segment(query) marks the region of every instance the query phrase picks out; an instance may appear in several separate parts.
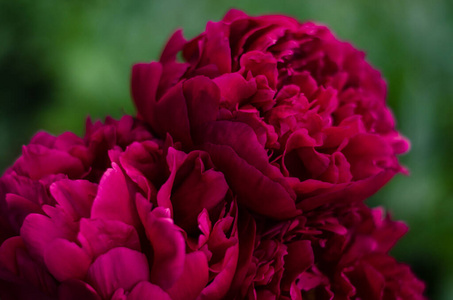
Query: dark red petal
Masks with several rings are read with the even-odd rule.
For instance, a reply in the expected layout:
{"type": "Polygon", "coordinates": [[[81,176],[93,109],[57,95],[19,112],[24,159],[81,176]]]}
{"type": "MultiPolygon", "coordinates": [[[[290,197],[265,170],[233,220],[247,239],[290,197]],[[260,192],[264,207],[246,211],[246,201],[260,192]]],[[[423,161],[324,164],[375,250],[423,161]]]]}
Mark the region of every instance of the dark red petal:
{"type": "Polygon", "coordinates": [[[250,215],[246,209],[240,207],[239,211],[237,224],[238,230],[239,246],[240,244],[237,266],[231,286],[229,291],[227,295],[226,294],[226,299],[232,299],[236,297],[242,297],[245,295],[239,294],[240,290],[243,285],[252,260],[255,243],[256,233],[256,224],[254,218],[250,215]]]}
{"type": "Polygon", "coordinates": [[[151,124],[153,116],[153,110],[156,100],[156,95],[162,73],[162,63],[154,62],[149,64],[145,63],[135,64],[132,69],[131,84],[131,91],[134,102],[138,112],[138,115],[146,121],[151,124]]]}
{"type": "Polygon", "coordinates": [[[217,145],[207,143],[202,147],[210,154],[213,161],[217,168],[223,172],[230,188],[238,195],[238,202],[255,212],[276,219],[284,219],[292,217],[300,213],[295,206],[295,202],[288,190],[280,183],[269,178],[262,173],[243,159],[229,146],[217,145]]]}
{"type": "Polygon", "coordinates": [[[85,282],[78,280],[69,280],[61,283],[58,289],[58,299],[71,300],[82,300],[80,299],[89,300],[101,300],[101,298],[91,286],[85,282]]]}
{"type": "Polygon", "coordinates": [[[190,153],[176,174],[176,181],[172,193],[171,198],[173,209],[173,218],[177,224],[189,233],[197,229],[198,225],[197,218],[203,209],[211,210],[219,205],[226,195],[229,188],[222,173],[211,169],[207,169],[211,163],[209,158],[205,152],[200,152],[196,151],[190,153]],[[203,161],[203,158],[209,161],[203,161]]]}
{"type": "Polygon", "coordinates": [[[168,208],[158,207],[151,211],[151,205],[147,200],[142,197],[137,197],[136,201],[138,210],[147,236],[153,248],[153,262],[151,270],[151,281],[164,289],[170,288],[183,272],[185,255],[185,245],[184,238],[179,228],[175,225],[170,217],[168,208]]]}
{"type": "MultiPolygon", "coordinates": [[[[220,99],[220,91],[216,84],[208,78],[203,76],[198,76],[188,80],[183,83],[183,90],[187,108],[188,117],[190,121],[190,131],[193,137],[197,137],[197,132],[201,130],[205,123],[216,120],[218,114],[220,99]]],[[[172,119],[173,126],[178,125],[178,123],[182,121],[175,112],[175,107],[171,107],[172,115],[168,117],[172,119]]],[[[171,135],[177,140],[178,140],[177,136],[171,135]]]]}

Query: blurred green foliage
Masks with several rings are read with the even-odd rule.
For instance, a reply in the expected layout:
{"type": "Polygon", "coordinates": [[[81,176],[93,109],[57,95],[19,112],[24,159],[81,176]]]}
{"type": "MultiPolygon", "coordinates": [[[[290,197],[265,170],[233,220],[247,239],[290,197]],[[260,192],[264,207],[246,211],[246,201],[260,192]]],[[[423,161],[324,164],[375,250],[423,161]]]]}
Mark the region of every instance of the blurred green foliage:
{"type": "Polygon", "coordinates": [[[240,8],[250,14],[279,13],[291,15],[301,20],[312,20],[326,24],[342,39],[347,40],[366,51],[369,61],[381,70],[389,85],[388,102],[397,117],[399,130],[412,141],[412,151],[400,159],[411,171],[411,177],[398,176],[367,203],[373,206],[384,205],[396,219],[401,219],[410,225],[411,230],[392,252],[399,260],[409,263],[421,278],[428,283],[427,295],[432,299],[453,299],[453,171],[453,159],[449,158],[453,151],[453,116],[453,0],[435,0],[364,1],[358,0],[287,0],[283,1],[251,0],[220,0],[112,1],[0,0],[0,170],[4,170],[20,153],[20,146],[27,143],[36,130],[42,129],[57,135],[68,130],[82,135],[86,116],[103,119],[107,115],[118,117],[125,113],[135,114],[129,93],[130,66],[135,62],[155,60],[172,31],[182,27],[188,39],[200,33],[208,20],[219,20],[230,7],[240,8]]]}

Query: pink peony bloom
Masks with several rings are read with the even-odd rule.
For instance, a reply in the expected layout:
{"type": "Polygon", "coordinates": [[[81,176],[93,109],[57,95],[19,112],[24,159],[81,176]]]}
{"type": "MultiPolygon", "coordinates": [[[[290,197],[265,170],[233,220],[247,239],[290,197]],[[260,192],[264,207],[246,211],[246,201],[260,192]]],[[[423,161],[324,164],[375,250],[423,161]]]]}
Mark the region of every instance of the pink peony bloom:
{"type": "Polygon", "coordinates": [[[132,74],[132,94],[138,110],[138,117],[148,123],[155,134],[162,138],[168,133],[186,149],[203,149],[211,155],[214,162],[225,175],[230,186],[238,195],[238,201],[256,213],[278,219],[296,216],[300,210],[311,210],[326,203],[361,200],[373,194],[398,172],[405,171],[398,163],[396,155],[408,151],[408,143],[395,129],[393,117],[385,102],[386,86],[380,74],[365,61],[364,54],[347,43],[338,40],[326,27],[310,23],[300,23],[286,16],[269,16],[251,17],[237,10],[230,10],[221,22],[209,22],[204,33],[189,41],[185,40],[179,30],[172,36],[162,54],[159,62],[143,63],[134,66],[132,74]],[[183,63],[177,60],[177,53],[182,53],[183,63]]]}
{"type": "Polygon", "coordinates": [[[216,170],[208,153],[198,150],[187,153],[179,151],[169,138],[164,142],[153,137],[139,121],[125,115],[119,122],[108,118],[105,124],[88,122],[86,138],[82,139],[68,133],[55,137],[42,133],[37,134],[24,149],[23,154],[1,179],[2,231],[3,242],[0,247],[0,298],[5,299],[193,299],[199,296],[208,299],[220,299],[230,291],[237,265],[239,252],[238,221],[238,209],[235,196],[230,189],[223,174],[216,170]]]}

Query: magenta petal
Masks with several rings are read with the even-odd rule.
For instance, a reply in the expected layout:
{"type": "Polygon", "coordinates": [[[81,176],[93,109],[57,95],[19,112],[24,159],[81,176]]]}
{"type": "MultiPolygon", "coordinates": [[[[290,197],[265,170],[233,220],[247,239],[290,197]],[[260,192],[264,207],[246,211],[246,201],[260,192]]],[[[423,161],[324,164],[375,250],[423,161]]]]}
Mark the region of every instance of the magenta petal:
{"type": "Polygon", "coordinates": [[[204,253],[200,251],[196,251],[186,255],[186,258],[184,266],[184,271],[177,281],[167,292],[173,300],[187,300],[196,299],[197,297],[204,288],[208,282],[209,278],[209,271],[207,259],[204,253]]]}
{"type": "Polygon", "coordinates": [[[227,26],[221,22],[208,22],[206,26],[206,32],[207,38],[204,45],[205,51],[203,51],[201,65],[208,65],[212,64],[218,67],[218,71],[222,74],[231,72],[231,52],[229,43],[228,38],[229,30],[227,26]]]}
{"type": "Polygon", "coordinates": [[[304,211],[312,210],[320,206],[330,202],[342,203],[350,203],[356,201],[362,201],[374,194],[383,186],[395,175],[395,171],[383,171],[368,178],[354,182],[342,184],[332,184],[314,180],[309,180],[296,184],[294,188],[301,200],[297,205],[298,208],[304,211]]]}
{"type": "Polygon", "coordinates": [[[166,215],[163,208],[157,208],[147,214],[144,225],[147,236],[150,241],[153,248],[153,252],[154,258],[150,277],[152,282],[164,289],[170,288],[183,272],[185,255],[185,245],[184,238],[180,230],[173,223],[172,219],[164,216],[166,215]]]}
{"type": "Polygon", "coordinates": [[[224,174],[229,186],[238,196],[238,202],[255,212],[276,219],[284,219],[292,217],[300,213],[295,206],[295,201],[285,186],[278,182],[271,179],[249,164],[241,158],[238,155],[234,150],[227,146],[206,144],[202,147],[210,154],[213,161],[217,168],[221,170],[224,174]]]}
{"type": "Polygon", "coordinates": [[[365,179],[366,178],[375,175],[388,168],[392,168],[395,169],[394,162],[393,151],[390,145],[380,136],[373,134],[364,134],[359,134],[350,139],[346,147],[342,151],[349,162],[351,166],[351,172],[355,180],[365,179]]]}
{"type": "Polygon", "coordinates": [[[180,166],[184,161],[187,156],[187,154],[183,152],[170,147],[168,149],[168,153],[166,159],[171,172],[167,180],[161,187],[157,194],[157,202],[160,207],[164,207],[169,209],[172,215],[173,209],[172,203],[171,196],[173,185],[175,179],[176,173],[180,166]]]}
{"type": "Polygon", "coordinates": [[[62,239],[57,239],[47,246],[44,255],[44,261],[50,273],[60,282],[70,279],[84,279],[91,262],[91,258],[75,243],[62,239]]]}
{"type": "Polygon", "coordinates": [[[223,298],[228,291],[235,275],[235,271],[237,266],[238,261],[238,257],[239,245],[237,244],[226,250],[223,260],[222,270],[216,276],[209,284],[206,288],[204,288],[201,294],[201,298],[208,299],[219,299],[223,298]]]}
{"type": "Polygon", "coordinates": [[[155,62],[148,64],[142,63],[134,65],[132,69],[131,84],[131,88],[132,96],[138,112],[139,116],[149,123],[152,118],[153,110],[156,99],[156,95],[159,83],[162,73],[162,67],[161,63],[155,62]]]}
{"type": "Polygon", "coordinates": [[[212,80],[216,83],[220,90],[222,104],[228,107],[235,107],[236,105],[240,105],[242,101],[251,97],[257,90],[257,86],[254,80],[247,81],[243,76],[237,73],[227,73],[229,74],[224,74],[212,80]]]}
{"type": "Polygon", "coordinates": [[[126,290],[132,289],[134,285],[141,281],[149,281],[149,273],[148,262],[145,255],[137,251],[128,248],[118,247],[120,248],[115,248],[97,258],[89,268],[87,276],[88,281],[104,299],[110,297],[117,289],[122,288],[126,290]]]}
{"type": "Polygon", "coordinates": [[[24,222],[20,232],[24,242],[31,256],[39,261],[43,261],[46,248],[52,241],[58,238],[62,238],[70,240],[74,238],[73,232],[71,232],[71,228],[66,226],[67,224],[59,224],[46,216],[39,214],[29,214],[24,222]]]}
{"type": "Polygon", "coordinates": [[[183,36],[182,31],[183,30],[176,30],[170,38],[165,47],[161,55],[160,60],[161,63],[165,63],[172,62],[176,60],[177,53],[182,50],[183,47],[186,43],[187,42],[183,36]]]}
{"type": "Polygon", "coordinates": [[[225,196],[229,188],[222,173],[211,169],[212,163],[207,153],[199,151],[192,151],[188,156],[177,172],[172,194],[171,197],[175,222],[188,233],[192,232],[197,229],[198,225],[197,218],[200,212],[205,208],[209,211],[218,206],[225,196]]]}
{"type": "Polygon", "coordinates": [[[379,251],[383,253],[387,253],[396,243],[408,230],[408,228],[403,222],[399,221],[392,221],[388,214],[384,219],[382,215],[383,211],[378,208],[373,209],[373,216],[376,228],[378,229],[374,231],[373,236],[378,243],[379,251]]]}
{"type": "Polygon", "coordinates": [[[134,142],[128,146],[126,150],[119,155],[119,161],[122,167],[129,178],[136,183],[148,198],[151,198],[151,193],[155,192],[155,187],[150,182],[159,184],[161,181],[164,173],[165,161],[158,144],[152,141],[146,141],[144,142],[134,142]]]}
{"type": "Polygon", "coordinates": [[[122,288],[120,288],[116,290],[110,299],[111,300],[127,300],[127,295],[126,297],[127,292],[122,288]]]}
{"type": "MultiPolygon", "coordinates": [[[[237,266],[229,291],[225,299],[230,299],[236,296],[242,287],[251,263],[253,255],[255,243],[256,233],[256,224],[254,218],[248,213],[246,209],[243,208],[239,210],[237,225],[238,229],[239,246],[240,244],[239,250],[237,266]]],[[[245,295],[241,295],[242,297],[245,295]]]]}
{"type": "Polygon", "coordinates": [[[385,277],[377,270],[370,265],[366,263],[362,262],[357,265],[351,272],[346,272],[347,277],[353,284],[356,288],[357,292],[356,296],[363,299],[378,300],[383,299],[385,283],[385,277]]]}
{"type": "Polygon", "coordinates": [[[61,283],[58,289],[58,299],[71,300],[101,300],[101,298],[91,286],[85,282],[78,280],[69,280],[61,283]]]}
{"type": "Polygon", "coordinates": [[[9,221],[13,226],[15,228],[20,228],[22,225],[24,220],[29,214],[34,213],[43,213],[41,207],[37,204],[21,196],[14,194],[7,194],[5,198],[7,206],[7,214],[9,221]]]}
{"type": "Polygon", "coordinates": [[[0,247],[0,269],[4,268],[17,275],[18,275],[16,260],[16,253],[17,249],[25,248],[22,238],[20,236],[16,236],[8,239],[3,242],[0,247]]]}
{"type": "Polygon", "coordinates": [[[245,72],[250,71],[255,77],[259,75],[264,75],[267,79],[271,88],[276,89],[278,73],[277,64],[277,60],[269,53],[264,53],[260,51],[249,51],[241,56],[240,60],[241,70],[245,72]]]}
{"type": "Polygon", "coordinates": [[[91,209],[91,218],[95,219],[96,218],[121,221],[132,226],[138,225],[139,221],[134,202],[130,196],[128,186],[124,175],[120,168],[113,162],[113,168],[106,171],[101,179],[98,189],[98,192],[91,209]]]}
{"type": "Polygon", "coordinates": [[[285,263],[285,269],[284,276],[282,280],[282,290],[290,290],[291,285],[297,277],[299,275],[310,267],[314,264],[314,256],[312,247],[310,241],[306,240],[300,240],[287,244],[287,250],[288,254],[284,257],[285,263]]]}
{"type": "Polygon", "coordinates": [[[94,257],[98,256],[105,253],[112,248],[123,246],[135,250],[140,251],[140,244],[138,234],[134,227],[119,221],[96,219],[82,219],[80,222],[80,232],[77,239],[81,242],[83,248],[94,257]]]}
{"type": "Polygon", "coordinates": [[[85,168],[81,160],[73,156],[66,152],[54,149],[50,149],[46,147],[36,144],[31,144],[27,146],[24,146],[22,156],[18,162],[20,164],[16,166],[21,170],[21,173],[27,175],[33,179],[39,179],[48,175],[61,173],[66,174],[71,178],[81,177],[85,172],[85,168]]]}
{"type": "Polygon", "coordinates": [[[140,300],[144,299],[163,300],[172,300],[169,295],[158,286],[153,284],[149,282],[144,281],[139,283],[138,283],[130,293],[127,298],[127,300],[140,300]]]}
{"type": "Polygon", "coordinates": [[[222,20],[224,22],[230,23],[238,19],[248,18],[248,15],[241,11],[237,9],[230,9],[225,15],[222,20]]]}
{"type": "Polygon", "coordinates": [[[216,145],[225,145],[231,147],[237,154],[241,158],[245,160],[248,164],[253,166],[265,175],[271,177],[272,179],[284,177],[277,168],[269,164],[269,159],[266,151],[259,141],[255,133],[251,127],[241,122],[223,121],[210,122],[206,127],[203,138],[204,142],[216,145]]]}
{"type": "Polygon", "coordinates": [[[44,294],[51,295],[55,295],[57,287],[57,283],[55,279],[45,268],[42,264],[38,263],[30,257],[30,255],[23,249],[17,249],[16,253],[16,257],[18,272],[20,275],[20,277],[30,285],[39,288],[44,294]]]}
{"type": "MultiPolygon", "coordinates": [[[[196,133],[200,130],[205,123],[216,120],[218,114],[220,99],[220,91],[216,84],[209,78],[202,76],[198,76],[188,80],[183,83],[183,89],[186,100],[187,110],[190,122],[190,128],[192,136],[196,138],[196,133]]],[[[176,117],[173,121],[180,122],[176,117]]]]}
{"type": "Polygon", "coordinates": [[[57,202],[74,220],[78,220],[82,217],[89,218],[91,207],[97,192],[97,185],[86,180],[68,180],[64,179],[53,183],[50,187],[50,192],[57,202]]]}
{"type": "MultiPolygon", "coordinates": [[[[140,86],[134,87],[134,74],[133,72],[133,95],[140,93],[136,96],[134,96],[138,111],[142,114],[145,121],[149,123],[154,131],[162,138],[168,133],[176,140],[181,141],[184,145],[191,146],[190,127],[185,95],[183,93],[183,84],[181,81],[167,90],[160,99],[156,99],[155,95],[147,95],[147,90],[141,90],[147,88],[140,86]]],[[[137,79],[145,82],[138,82],[137,85],[147,85],[145,78],[142,76],[137,79]]],[[[135,65],[134,69],[139,69],[139,65],[135,65]]],[[[149,76],[153,76],[151,73],[149,76]]],[[[147,80],[152,80],[151,78],[147,80]]],[[[154,91],[149,91],[154,93],[154,91]]]]}

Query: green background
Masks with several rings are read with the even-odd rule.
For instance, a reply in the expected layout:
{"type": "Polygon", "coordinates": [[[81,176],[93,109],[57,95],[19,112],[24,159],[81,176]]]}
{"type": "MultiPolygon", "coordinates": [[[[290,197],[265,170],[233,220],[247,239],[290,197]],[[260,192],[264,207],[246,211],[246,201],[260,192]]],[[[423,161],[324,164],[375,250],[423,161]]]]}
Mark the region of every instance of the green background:
{"type": "Polygon", "coordinates": [[[177,28],[184,28],[185,36],[190,38],[203,31],[207,20],[219,20],[230,7],[240,8],[250,14],[281,13],[290,15],[302,20],[312,20],[326,24],[342,39],[350,41],[359,48],[366,51],[369,61],[383,72],[389,86],[388,102],[396,115],[399,130],[413,142],[411,152],[400,159],[411,171],[411,176],[398,176],[368,202],[371,206],[384,205],[396,219],[402,219],[412,228],[392,252],[399,260],[411,264],[418,275],[428,283],[427,295],[432,299],[453,299],[453,160],[449,158],[453,151],[453,96],[453,1],[441,0],[397,0],[367,1],[359,0],[225,1],[192,0],[138,1],[106,1],[68,0],[12,1],[0,0],[0,170],[4,170],[20,153],[21,145],[26,144],[34,133],[41,128],[56,135],[68,130],[82,135],[86,116],[96,119],[110,115],[118,117],[125,113],[134,114],[129,92],[130,67],[135,62],[156,60],[169,35],[177,28]]]}

